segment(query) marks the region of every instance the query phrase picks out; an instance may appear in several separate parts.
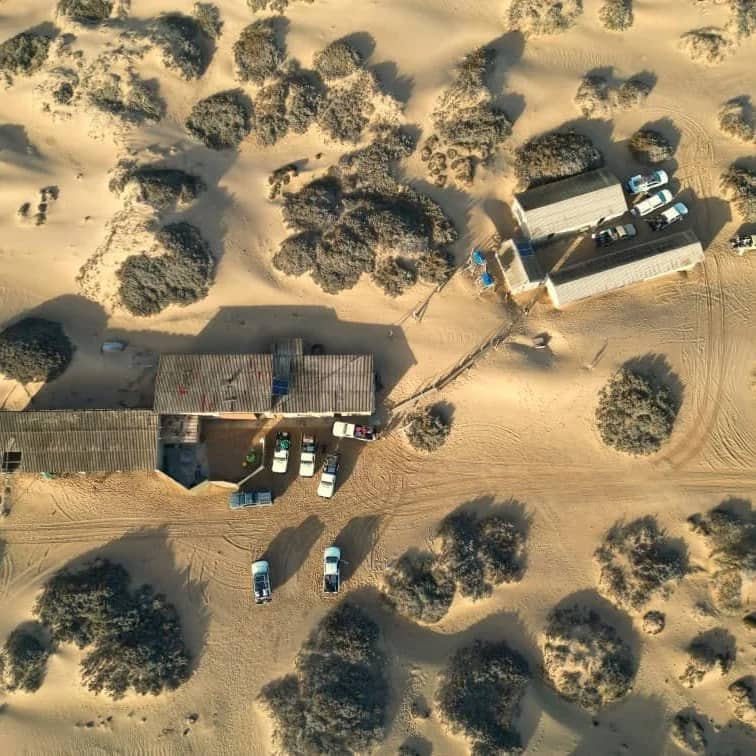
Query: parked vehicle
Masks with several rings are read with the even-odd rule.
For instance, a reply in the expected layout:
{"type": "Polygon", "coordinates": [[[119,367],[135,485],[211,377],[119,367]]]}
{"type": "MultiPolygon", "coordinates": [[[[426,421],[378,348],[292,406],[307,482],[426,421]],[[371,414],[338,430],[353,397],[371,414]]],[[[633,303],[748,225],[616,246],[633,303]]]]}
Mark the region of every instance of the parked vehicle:
{"type": "Polygon", "coordinates": [[[673,195],[669,190],[664,189],[643,200],[631,208],[630,212],[637,217],[644,216],[665,205],[673,200],[673,195]]]}
{"type": "Polygon", "coordinates": [[[688,209],[684,203],[677,203],[654,218],[646,219],[652,231],[659,231],[664,229],[673,224],[683,220],[688,213],[688,209]]]}
{"type": "Polygon", "coordinates": [[[302,439],[300,455],[300,460],[299,475],[302,477],[313,477],[315,473],[315,467],[317,447],[316,438],[311,435],[305,435],[302,439]]]}
{"type": "Polygon", "coordinates": [[[333,453],[328,454],[323,466],[319,485],[317,491],[318,496],[325,498],[330,498],[334,495],[337,476],[340,464],[340,455],[337,451],[333,453]]]}
{"type": "Polygon", "coordinates": [[[351,438],[363,441],[372,441],[376,439],[377,435],[376,429],[372,426],[354,424],[337,421],[333,426],[333,435],[338,438],[351,438]]]}
{"type": "Polygon", "coordinates": [[[339,547],[332,546],[325,549],[324,554],[324,592],[328,594],[338,594],[340,587],[340,572],[341,552],[339,547]]]}
{"type": "Polygon", "coordinates": [[[282,474],[287,472],[290,454],[291,442],[290,432],[283,431],[276,434],[272,466],[272,472],[282,474]]]}
{"type": "Polygon", "coordinates": [[[609,228],[601,229],[592,235],[598,247],[606,246],[615,242],[626,239],[633,238],[637,233],[636,227],[632,224],[619,225],[609,228]]]}
{"type": "Polygon", "coordinates": [[[235,510],[259,506],[269,506],[273,504],[273,496],[272,491],[265,489],[260,490],[246,491],[247,492],[238,491],[230,494],[229,501],[229,508],[235,510]]]}
{"type": "Polygon", "coordinates": [[[254,598],[256,604],[262,604],[270,602],[272,598],[272,594],[270,574],[270,570],[268,561],[262,560],[253,562],[251,569],[254,598]]]}
{"type": "Polygon", "coordinates": [[[736,251],[738,255],[743,256],[748,250],[756,250],[756,234],[750,235],[742,235],[731,238],[730,243],[731,248],[736,251]]]}
{"type": "Polygon", "coordinates": [[[667,184],[669,180],[668,174],[663,170],[659,170],[646,174],[639,174],[632,177],[626,181],[625,188],[631,194],[639,194],[648,192],[667,184]]]}

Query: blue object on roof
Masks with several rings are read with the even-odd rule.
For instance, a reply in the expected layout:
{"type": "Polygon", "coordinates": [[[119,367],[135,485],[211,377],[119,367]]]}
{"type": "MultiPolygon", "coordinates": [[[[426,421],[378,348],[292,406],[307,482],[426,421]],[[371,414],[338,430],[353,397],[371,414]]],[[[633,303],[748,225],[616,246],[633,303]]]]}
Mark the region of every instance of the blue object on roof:
{"type": "Polygon", "coordinates": [[[289,381],[286,379],[282,379],[274,378],[272,382],[272,396],[284,396],[288,395],[289,391],[289,381]]]}
{"type": "Polygon", "coordinates": [[[491,274],[485,271],[480,277],[480,281],[481,285],[485,288],[490,288],[494,286],[495,281],[491,274]]]}
{"type": "Polygon", "coordinates": [[[479,266],[485,265],[486,261],[485,256],[483,252],[479,250],[475,250],[472,254],[472,260],[475,265],[481,265],[479,266]]]}
{"type": "Polygon", "coordinates": [[[521,256],[529,256],[534,254],[534,250],[530,244],[522,242],[516,243],[516,247],[521,256]]]}

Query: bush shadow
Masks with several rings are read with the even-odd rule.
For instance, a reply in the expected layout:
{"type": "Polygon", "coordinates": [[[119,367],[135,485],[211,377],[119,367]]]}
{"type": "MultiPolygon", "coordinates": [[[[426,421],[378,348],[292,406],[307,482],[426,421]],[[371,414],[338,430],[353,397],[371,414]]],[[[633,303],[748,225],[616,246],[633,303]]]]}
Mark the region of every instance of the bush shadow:
{"type": "Polygon", "coordinates": [[[334,544],[342,550],[342,580],[347,581],[351,579],[368,556],[372,553],[378,539],[379,532],[382,516],[378,514],[352,518],[342,529],[334,540],[334,544]]]}
{"type": "Polygon", "coordinates": [[[432,756],[433,752],[433,745],[431,741],[419,735],[412,735],[404,740],[401,747],[408,749],[408,753],[415,754],[418,756],[432,756]]]}
{"type": "Polygon", "coordinates": [[[521,60],[525,47],[525,38],[519,31],[511,31],[484,45],[486,49],[494,50],[496,56],[493,65],[486,74],[484,82],[491,93],[493,106],[499,108],[505,112],[513,124],[522,116],[526,106],[526,99],[523,94],[506,91],[507,77],[510,69],[521,60]]]}
{"type": "Polygon", "coordinates": [[[274,590],[284,586],[299,570],[307,559],[312,549],[325,530],[323,522],[315,515],[311,515],[299,525],[285,528],[277,533],[260,558],[270,562],[271,578],[274,590]]]}
{"type": "Polygon", "coordinates": [[[430,408],[433,413],[441,418],[447,425],[453,425],[455,406],[449,402],[444,400],[432,404],[430,408]]]}
{"type": "Polygon", "coordinates": [[[398,101],[406,105],[410,99],[414,86],[414,78],[410,76],[400,74],[396,63],[392,61],[388,61],[373,65],[368,68],[377,78],[381,87],[382,91],[391,96],[398,101]]]}
{"type": "Polygon", "coordinates": [[[684,398],[685,386],[679,376],[673,369],[666,356],[658,353],[648,353],[641,356],[634,357],[623,363],[622,368],[650,377],[670,391],[678,411],[682,406],[684,398]]]}
{"type": "Polygon", "coordinates": [[[357,31],[341,37],[332,41],[338,41],[345,42],[356,50],[362,58],[363,62],[368,61],[375,49],[376,43],[374,36],[370,33],[366,31],[357,31]]]}
{"type": "Polygon", "coordinates": [[[26,127],[19,124],[0,124],[0,163],[9,164],[21,169],[38,173],[44,173],[45,169],[42,163],[43,155],[29,137],[26,127]]]}
{"type": "Polygon", "coordinates": [[[451,517],[460,513],[470,514],[480,519],[496,516],[501,517],[513,524],[516,530],[527,539],[533,522],[533,514],[529,512],[525,503],[513,497],[502,500],[492,495],[485,495],[461,504],[446,517],[451,517]]]}

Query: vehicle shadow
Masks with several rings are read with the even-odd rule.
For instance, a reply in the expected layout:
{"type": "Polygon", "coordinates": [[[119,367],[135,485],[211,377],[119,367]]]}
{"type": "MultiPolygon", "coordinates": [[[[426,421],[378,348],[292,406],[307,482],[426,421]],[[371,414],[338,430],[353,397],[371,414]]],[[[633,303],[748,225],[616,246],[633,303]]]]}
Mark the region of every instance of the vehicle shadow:
{"type": "Polygon", "coordinates": [[[260,558],[269,561],[273,586],[274,590],[283,586],[296,574],[305,562],[313,547],[321,536],[325,529],[323,522],[315,515],[311,515],[299,525],[285,528],[274,537],[260,558]]]}
{"type": "Polygon", "coordinates": [[[349,580],[372,552],[377,540],[382,517],[378,515],[370,515],[352,518],[339,533],[333,543],[342,550],[342,566],[341,577],[343,581],[349,580]]]}

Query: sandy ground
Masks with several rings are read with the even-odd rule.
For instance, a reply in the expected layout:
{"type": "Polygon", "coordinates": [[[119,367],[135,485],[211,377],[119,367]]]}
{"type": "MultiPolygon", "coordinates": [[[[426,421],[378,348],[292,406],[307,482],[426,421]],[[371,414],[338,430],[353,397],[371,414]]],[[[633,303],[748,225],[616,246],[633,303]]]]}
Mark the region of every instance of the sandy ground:
{"type": "MultiPolygon", "coordinates": [[[[704,268],[558,312],[540,301],[515,338],[438,396],[455,420],[448,444],[434,456],[419,456],[395,433],[355,454],[336,497],[327,503],[314,496],[315,481],[298,480],[266,511],[229,513],[223,489],[190,496],[153,474],[45,480],[21,475],[13,483],[11,516],[0,525],[5,548],[0,565],[0,637],[30,616],[35,596],[46,579],[68,561],[102,553],[123,561],[138,580],[149,581],[176,601],[195,660],[194,676],[182,689],[157,699],[132,696],[115,703],[81,689],[74,649],[55,654],[39,693],[5,695],[0,726],[4,754],[172,753],[270,754],[270,724],[255,701],[260,685],[288,671],[304,637],[331,605],[319,592],[322,549],[337,541],[350,562],[344,588],[375,609],[388,647],[395,693],[388,738],[378,753],[391,754],[410,735],[425,753],[464,754],[466,742],[448,734],[435,718],[417,723],[407,713],[413,694],[434,695],[436,674],[456,647],[478,637],[507,638],[539,669],[538,640],[549,608],[574,593],[594,602],[597,569],[591,557],[605,530],[618,519],[654,513],[674,537],[688,537],[693,562],[707,566],[702,543],[688,536],[684,518],[731,497],[750,500],[756,490],[756,256],[736,258],[725,241],[741,225],[719,194],[718,175],[734,160],[754,151],[718,133],[715,116],[723,100],[745,94],[755,98],[756,42],[747,40],[721,66],[694,66],[675,46],[680,33],[726,20],[722,4],[635,1],[635,27],[620,37],[599,27],[594,0],[571,32],[527,42],[504,31],[502,3],[387,0],[358,4],[334,0],[289,7],[288,51],[305,62],[324,43],[349,32],[368,31],[376,41],[370,64],[403,100],[407,121],[427,128],[433,103],[460,55],[495,38],[504,55],[496,93],[517,118],[512,143],[573,120],[593,136],[618,174],[635,170],[623,143],[637,127],[667,118],[680,132],[675,175],[693,203],[694,226],[707,246],[704,268]],[[520,584],[496,589],[492,598],[471,605],[457,598],[448,617],[431,629],[386,616],[374,594],[384,567],[409,547],[424,545],[443,516],[465,503],[484,510],[511,499],[522,503],[531,522],[527,573],[520,584]],[[671,441],[651,460],[627,459],[604,448],[592,423],[597,390],[628,357],[664,358],[681,383],[682,410],[671,441]],[[658,81],[644,108],[617,114],[613,122],[584,121],[571,102],[580,77],[591,69],[612,67],[619,77],[652,70],[658,81]],[[264,609],[250,604],[249,561],[264,553],[271,557],[276,600],[264,609]],[[551,353],[532,351],[529,336],[549,332],[551,353]]],[[[149,402],[155,357],[160,351],[263,348],[280,336],[300,335],[333,351],[373,349],[390,400],[399,401],[453,364],[510,316],[498,298],[476,299],[469,281],[457,276],[432,302],[422,323],[404,317],[426,293],[422,288],[389,301],[367,281],[337,297],[324,294],[307,279],[285,279],[270,266],[271,252],[283,236],[278,207],[265,200],[265,178],[279,164],[306,157],[314,171],[333,163],[342,150],[311,132],[264,151],[245,143],[238,154],[211,154],[188,142],[181,125],[196,98],[234,85],[230,47],[252,15],[243,4],[222,1],[224,32],[209,71],[200,82],[184,83],[148,55],[138,66],[144,77],[159,76],[169,115],[156,126],[120,133],[84,114],[63,122],[41,111],[36,78],[20,79],[0,96],[0,322],[31,312],[60,319],[78,347],[68,374],[36,395],[37,406],[138,406],[149,402]],[[221,256],[217,280],[208,298],[188,308],[170,308],[156,318],[134,318],[85,298],[75,282],[78,269],[99,247],[122,203],[107,191],[108,172],[129,149],[138,151],[175,146],[177,164],[197,169],[212,183],[209,197],[189,212],[221,256]],[[15,210],[51,183],[61,192],[43,227],[20,225],[15,210]],[[127,338],[127,353],[105,358],[98,351],[103,338],[127,338]]],[[[659,637],[641,637],[639,617],[632,618],[632,638],[641,663],[633,693],[591,721],[536,682],[526,697],[521,727],[528,754],[677,754],[667,736],[670,715],[693,704],[722,726],[731,720],[726,685],[753,668],[754,649],[738,617],[702,618],[692,608],[706,596],[706,574],[689,576],[669,599],[652,603],[667,614],[668,628],[659,637]],[[687,644],[698,631],[723,626],[737,636],[738,658],[731,674],[690,691],[679,684],[687,644]]],[[[468,193],[427,187],[419,157],[409,159],[405,175],[439,200],[460,226],[459,258],[497,229],[506,231],[513,183],[504,152],[468,193]]],[[[52,18],[52,3],[1,0],[0,40],[52,18]]],[[[192,8],[189,0],[132,1],[131,17],[192,8]]],[[[4,381],[0,392],[5,408],[22,408],[34,392],[4,381]]],[[[83,48],[96,51],[102,36],[91,29],[80,34],[83,48]]],[[[744,735],[726,728],[721,744],[741,742],[744,735]]]]}

